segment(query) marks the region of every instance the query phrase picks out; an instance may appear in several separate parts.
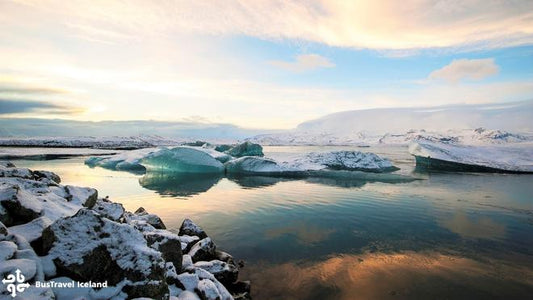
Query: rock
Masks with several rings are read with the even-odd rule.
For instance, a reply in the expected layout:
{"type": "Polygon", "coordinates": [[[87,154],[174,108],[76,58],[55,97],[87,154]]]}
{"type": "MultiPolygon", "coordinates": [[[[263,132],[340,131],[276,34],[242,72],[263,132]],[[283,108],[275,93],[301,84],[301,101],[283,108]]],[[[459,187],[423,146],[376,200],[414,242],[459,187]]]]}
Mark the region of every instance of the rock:
{"type": "Polygon", "coordinates": [[[238,275],[238,268],[235,266],[219,260],[214,260],[210,261],[199,261],[194,264],[195,267],[203,269],[214,275],[216,279],[220,281],[222,284],[227,285],[231,284],[237,281],[238,275]]]}
{"type": "Polygon", "coordinates": [[[250,281],[240,281],[233,283],[226,286],[228,290],[233,295],[234,299],[245,300],[251,300],[251,285],[250,281]]]}
{"type": "Polygon", "coordinates": [[[68,185],[64,187],[67,194],[67,198],[70,202],[90,208],[94,206],[96,202],[98,197],[98,193],[96,189],[68,185]]]}
{"type": "Polygon", "coordinates": [[[34,179],[39,181],[43,179],[47,179],[56,183],[59,184],[61,181],[60,177],[56,174],[52,172],[48,171],[35,170],[37,171],[32,171],[33,177],[34,179]]]}
{"type": "Polygon", "coordinates": [[[180,236],[179,236],[181,243],[182,252],[185,253],[189,253],[190,250],[194,244],[200,240],[201,239],[197,236],[182,235],[180,236]]]}
{"type": "Polygon", "coordinates": [[[179,287],[184,290],[191,292],[195,292],[202,300],[209,299],[213,299],[228,300],[233,299],[231,295],[224,285],[217,280],[213,275],[202,269],[196,269],[190,273],[186,272],[178,275],[179,287]]]}
{"type": "Polygon", "coordinates": [[[216,259],[217,259],[224,262],[235,265],[233,257],[229,254],[225,252],[218,250],[216,250],[215,253],[216,259]]]}
{"type": "Polygon", "coordinates": [[[134,215],[135,215],[146,221],[146,222],[152,226],[157,229],[166,229],[165,225],[159,216],[152,214],[148,213],[142,206],[135,211],[134,215]]]}
{"type": "Polygon", "coordinates": [[[195,293],[188,291],[183,291],[182,294],[181,292],[177,298],[177,300],[201,300],[195,293]]]}
{"type": "Polygon", "coordinates": [[[114,222],[88,209],[82,209],[73,216],[58,220],[43,232],[43,248],[49,248],[49,254],[57,268],[58,274],[82,281],[102,282],[107,280],[109,285],[115,285],[126,278],[132,283],[123,289],[132,298],[142,296],[160,299],[164,298],[168,290],[164,276],[164,262],[160,253],[148,247],[142,234],[131,226],[114,222]]]}
{"type": "Polygon", "coordinates": [[[203,279],[198,282],[196,289],[196,290],[202,300],[217,300],[221,299],[221,296],[215,284],[211,281],[207,279],[203,279]]]}
{"type": "Polygon", "coordinates": [[[6,239],[5,238],[8,234],[8,230],[6,226],[0,221],[0,240],[6,239]]]}
{"type": "Polygon", "coordinates": [[[215,258],[215,253],[216,247],[214,243],[212,242],[211,238],[207,237],[197,242],[191,249],[188,254],[192,257],[193,262],[204,261],[209,261],[215,258]]]}
{"type": "Polygon", "coordinates": [[[92,209],[101,215],[113,221],[117,221],[121,220],[124,215],[125,211],[125,210],[122,204],[118,203],[112,202],[106,199],[98,199],[94,205],[92,209]]]}
{"type": "Polygon", "coordinates": [[[189,269],[194,267],[193,263],[192,258],[190,255],[186,254],[184,254],[182,258],[182,269],[185,270],[189,269]]]}
{"type": "Polygon", "coordinates": [[[258,144],[252,143],[248,141],[245,142],[237,145],[226,151],[225,152],[230,155],[235,157],[252,156],[264,156],[262,147],[258,144]]]}
{"type": "Polygon", "coordinates": [[[199,226],[189,219],[185,219],[182,224],[179,231],[179,235],[182,236],[182,235],[197,236],[201,239],[203,239],[207,237],[207,235],[203,229],[199,226]]]}
{"type": "Polygon", "coordinates": [[[161,252],[162,256],[166,262],[172,262],[176,270],[181,270],[182,266],[182,256],[181,241],[179,236],[170,232],[163,230],[154,230],[156,231],[145,232],[144,235],[150,247],[161,252]]]}

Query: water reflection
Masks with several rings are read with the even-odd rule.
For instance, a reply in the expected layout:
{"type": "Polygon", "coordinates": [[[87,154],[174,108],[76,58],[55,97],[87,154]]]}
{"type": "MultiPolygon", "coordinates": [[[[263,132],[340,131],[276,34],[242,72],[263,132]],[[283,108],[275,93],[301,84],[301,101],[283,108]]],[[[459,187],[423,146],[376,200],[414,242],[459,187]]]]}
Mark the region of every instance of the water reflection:
{"type": "Polygon", "coordinates": [[[216,184],[218,183],[222,176],[214,174],[182,174],[160,173],[148,173],[138,180],[140,184],[143,188],[156,191],[159,194],[164,196],[183,197],[187,197],[199,194],[207,191],[216,184]]]}
{"type": "Polygon", "coordinates": [[[476,217],[468,216],[464,211],[456,211],[451,218],[445,219],[441,219],[439,222],[440,225],[466,238],[479,238],[490,239],[503,238],[506,232],[506,228],[504,224],[499,223],[490,218],[485,216],[476,217]]]}
{"type": "Polygon", "coordinates": [[[508,264],[492,260],[476,260],[464,257],[436,252],[403,252],[401,253],[370,253],[358,255],[340,255],[313,263],[285,263],[277,265],[256,264],[243,269],[244,275],[252,280],[254,287],[252,291],[254,299],[436,299],[511,298],[530,298],[533,291],[533,271],[531,262],[508,264]]]}
{"type": "Polygon", "coordinates": [[[249,176],[227,175],[228,179],[236,183],[241,187],[249,189],[252,188],[260,188],[264,187],[273,186],[280,182],[295,180],[290,178],[283,177],[261,176],[249,176]]]}
{"type": "Polygon", "coordinates": [[[265,235],[268,239],[272,239],[280,237],[284,235],[290,235],[295,236],[298,242],[302,244],[315,244],[327,240],[330,235],[337,230],[326,228],[320,227],[315,224],[311,224],[304,222],[299,222],[292,222],[283,226],[277,228],[273,228],[265,231],[265,235]]]}

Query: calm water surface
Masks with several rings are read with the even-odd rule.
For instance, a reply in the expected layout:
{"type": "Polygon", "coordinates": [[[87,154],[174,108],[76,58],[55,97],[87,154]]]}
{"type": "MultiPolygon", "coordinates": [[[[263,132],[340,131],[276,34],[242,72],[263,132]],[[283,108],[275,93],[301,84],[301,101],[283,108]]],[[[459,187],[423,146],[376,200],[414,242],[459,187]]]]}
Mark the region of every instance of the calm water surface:
{"type": "Polygon", "coordinates": [[[282,160],[302,152],[354,149],[376,153],[389,158],[401,169],[398,173],[423,179],[408,183],[386,183],[351,180],[317,179],[290,180],[285,178],[251,177],[240,178],[139,175],[84,166],[82,158],[41,161],[20,160],[15,162],[18,166],[50,170],[60,175],[64,183],[98,188],[100,196],[109,195],[112,200],[122,203],[126,209],[133,211],[141,206],[162,217],[169,230],[177,230],[185,217],[191,218],[205,229],[218,246],[247,263],[241,272],[241,279],[251,279],[254,299],[428,299],[516,298],[533,299],[533,175],[421,173],[414,170],[414,160],[408,155],[406,147],[351,148],[347,147],[265,147],[266,156],[282,160]]]}

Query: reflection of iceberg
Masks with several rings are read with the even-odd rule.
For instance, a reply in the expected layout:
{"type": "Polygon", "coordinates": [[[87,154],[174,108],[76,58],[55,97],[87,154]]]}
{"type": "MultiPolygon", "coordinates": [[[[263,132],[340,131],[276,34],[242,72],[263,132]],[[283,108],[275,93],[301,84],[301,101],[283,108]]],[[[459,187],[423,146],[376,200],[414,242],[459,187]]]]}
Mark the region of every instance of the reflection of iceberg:
{"type": "Polygon", "coordinates": [[[529,143],[522,143],[510,145],[472,146],[439,143],[421,142],[410,144],[409,151],[416,159],[417,169],[476,172],[499,172],[522,173],[533,173],[533,144],[529,143]]]}
{"type": "Polygon", "coordinates": [[[162,195],[184,197],[206,192],[220,180],[221,176],[217,174],[185,174],[149,173],[139,180],[140,185],[146,189],[153,190],[162,195]]]}
{"type": "Polygon", "coordinates": [[[228,179],[236,183],[240,186],[244,188],[255,188],[271,186],[283,181],[287,181],[294,180],[286,177],[262,176],[257,176],[259,175],[252,176],[232,175],[228,174],[228,179]]]}

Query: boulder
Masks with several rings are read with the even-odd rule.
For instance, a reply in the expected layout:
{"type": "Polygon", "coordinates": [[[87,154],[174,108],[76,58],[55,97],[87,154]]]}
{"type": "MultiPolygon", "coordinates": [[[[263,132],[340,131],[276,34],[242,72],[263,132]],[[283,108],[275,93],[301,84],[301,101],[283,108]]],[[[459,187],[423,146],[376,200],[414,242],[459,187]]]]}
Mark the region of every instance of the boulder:
{"type": "Polygon", "coordinates": [[[134,215],[135,215],[141,219],[145,220],[145,221],[156,229],[166,229],[165,225],[159,216],[152,214],[148,213],[143,207],[139,207],[134,213],[134,215]]]}
{"type": "Polygon", "coordinates": [[[189,253],[189,252],[193,245],[201,239],[197,236],[182,235],[180,236],[179,236],[181,243],[182,252],[185,253],[189,253]]]}
{"type": "Polygon", "coordinates": [[[211,239],[211,238],[207,237],[199,241],[195,244],[193,246],[189,252],[188,254],[190,255],[193,261],[193,262],[204,261],[209,261],[215,258],[216,245],[215,245],[211,239]]]}
{"type": "Polygon", "coordinates": [[[147,243],[142,234],[131,226],[112,221],[91,210],[82,209],[73,216],[58,220],[43,232],[43,247],[47,250],[57,269],[58,274],[82,281],[102,282],[107,280],[109,285],[115,285],[125,279],[132,282],[123,289],[132,298],[141,296],[162,299],[169,292],[164,276],[164,262],[159,252],[147,246],[147,243]]]}
{"type": "Polygon", "coordinates": [[[214,275],[216,279],[220,281],[222,284],[227,285],[231,284],[237,281],[239,271],[236,266],[219,260],[213,260],[211,261],[199,261],[194,264],[194,267],[202,269],[214,275]]]}
{"type": "Polygon", "coordinates": [[[206,232],[199,226],[189,219],[185,219],[182,224],[179,231],[179,235],[181,236],[183,235],[196,236],[202,239],[206,238],[207,236],[206,232]]]}
{"type": "Polygon", "coordinates": [[[181,241],[179,236],[165,230],[155,230],[153,231],[145,232],[144,236],[147,241],[149,246],[154,249],[160,252],[163,258],[166,262],[172,262],[176,270],[181,270],[182,266],[182,256],[181,241]]]}
{"type": "Polygon", "coordinates": [[[109,201],[110,200],[103,198],[105,199],[98,199],[94,205],[92,209],[101,215],[113,221],[118,221],[122,219],[124,215],[125,211],[125,210],[122,204],[109,201]]]}

